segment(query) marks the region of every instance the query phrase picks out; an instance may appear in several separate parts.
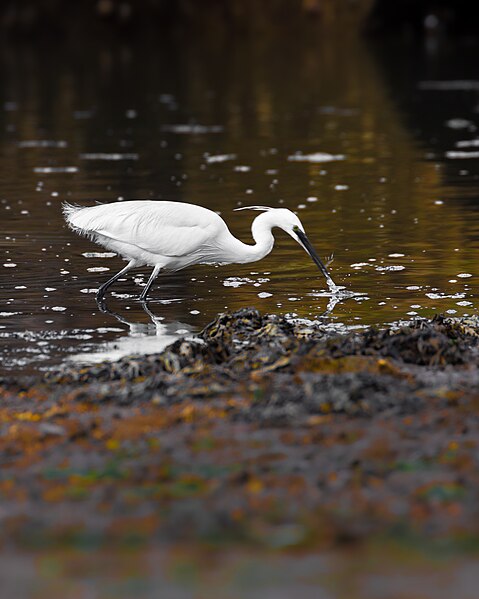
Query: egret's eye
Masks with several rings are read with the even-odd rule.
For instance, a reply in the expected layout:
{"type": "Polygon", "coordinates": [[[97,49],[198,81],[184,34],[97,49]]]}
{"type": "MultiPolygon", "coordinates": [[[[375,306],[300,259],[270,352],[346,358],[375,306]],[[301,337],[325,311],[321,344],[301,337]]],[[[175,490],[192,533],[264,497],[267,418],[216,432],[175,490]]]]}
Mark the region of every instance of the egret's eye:
{"type": "Polygon", "coordinates": [[[293,232],[297,233],[301,230],[300,229],[297,225],[294,225],[292,231],[293,229],[293,232]]]}

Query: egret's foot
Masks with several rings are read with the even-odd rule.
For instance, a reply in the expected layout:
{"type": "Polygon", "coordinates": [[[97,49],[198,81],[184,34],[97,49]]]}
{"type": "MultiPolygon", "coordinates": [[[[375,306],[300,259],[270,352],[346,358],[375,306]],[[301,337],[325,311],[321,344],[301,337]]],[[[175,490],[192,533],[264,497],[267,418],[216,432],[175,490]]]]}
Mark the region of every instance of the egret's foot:
{"type": "Polygon", "coordinates": [[[96,302],[99,309],[103,312],[107,311],[106,304],[106,299],[104,295],[105,294],[97,293],[96,298],[96,302]]]}
{"type": "Polygon", "coordinates": [[[101,301],[103,302],[97,302],[98,309],[103,313],[109,313],[109,309],[108,309],[105,301],[101,301]]]}

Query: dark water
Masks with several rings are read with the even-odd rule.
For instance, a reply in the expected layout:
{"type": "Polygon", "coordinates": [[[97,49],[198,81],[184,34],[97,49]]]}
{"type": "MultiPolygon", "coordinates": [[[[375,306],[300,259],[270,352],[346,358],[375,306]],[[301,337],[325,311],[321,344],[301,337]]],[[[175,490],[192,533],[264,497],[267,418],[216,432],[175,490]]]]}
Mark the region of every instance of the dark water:
{"type": "Polygon", "coordinates": [[[60,46],[4,45],[1,56],[0,121],[0,198],[1,230],[0,331],[3,370],[44,368],[70,355],[93,360],[91,354],[111,356],[131,351],[153,351],[181,334],[201,329],[219,311],[247,306],[314,319],[326,311],[325,282],[301,248],[281,232],[271,255],[258,263],[217,268],[198,266],[159,278],[151,295],[151,316],[144,312],[136,299],[149,272],[139,271],[114,287],[108,305],[119,317],[98,311],[93,291],[123,265],[119,258],[103,256],[103,249],[67,230],[61,216],[62,201],[86,204],[136,198],[157,198],[197,203],[221,212],[234,234],[247,242],[254,213],[232,211],[238,205],[261,204],[296,209],[321,256],[335,255],[330,269],[336,282],[364,295],[337,304],[328,319],[334,326],[379,324],[442,312],[454,315],[475,314],[479,216],[477,204],[479,185],[479,83],[473,59],[478,54],[475,46],[372,47],[356,41],[298,37],[287,43],[282,39],[231,40],[219,35],[193,40],[114,42],[73,50],[60,46]]]}

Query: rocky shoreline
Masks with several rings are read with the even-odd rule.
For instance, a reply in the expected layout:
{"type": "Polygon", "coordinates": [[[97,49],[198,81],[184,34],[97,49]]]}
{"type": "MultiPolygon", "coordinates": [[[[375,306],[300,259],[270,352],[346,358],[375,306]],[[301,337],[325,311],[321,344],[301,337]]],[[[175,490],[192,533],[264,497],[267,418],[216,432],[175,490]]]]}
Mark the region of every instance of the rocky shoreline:
{"type": "Polygon", "coordinates": [[[4,539],[22,546],[169,542],[242,543],[271,548],[312,547],[338,547],[382,537],[414,539],[414,543],[437,541],[459,549],[479,547],[478,501],[479,377],[478,360],[479,320],[436,317],[433,321],[413,321],[394,328],[357,330],[342,335],[321,324],[291,322],[280,316],[262,315],[252,308],[219,315],[195,340],[179,340],[160,353],[82,368],[66,365],[40,378],[2,379],[0,390],[0,486],[4,539]]]}

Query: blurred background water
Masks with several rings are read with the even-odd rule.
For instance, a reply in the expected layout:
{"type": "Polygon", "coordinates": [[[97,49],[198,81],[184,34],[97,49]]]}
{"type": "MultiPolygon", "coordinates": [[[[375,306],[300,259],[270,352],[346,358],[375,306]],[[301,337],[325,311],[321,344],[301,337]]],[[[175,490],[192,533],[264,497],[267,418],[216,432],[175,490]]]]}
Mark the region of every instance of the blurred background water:
{"type": "Polygon", "coordinates": [[[335,255],[330,267],[335,282],[363,295],[337,304],[325,321],[340,326],[380,324],[441,313],[459,315],[477,313],[479,218],[476,205],[479,186],[479,81],[474,58],[478,50],[476,41],[405,44],[385,40],[365,41],[349,35],[319,35],[315,29],[284,39],[280,32],[261,35],[233,35],[219,29],[212,35],[199,31],[193,36],[97,39],[83,45],[48,39],[36,44],[3,41],[0,57],[0,197],[1,233],[0,326],[2,371],[15,372],[47,367],[67,357],[85,360],[116,356],[133,351],[154,351],[183,334],[200,330],[220,311],[250,306],[266,311],[317,320],[328,308],[324,279],[300,247],[280,231],[273,252],[259,263],[216,268],[200,266],[160,277],[152,290],[149,316],[136,300],[149,271],[138,271],[114,287],[107,305],[118,317],[98,311],[93,295],[98,286],[123,266],[121,260],[66,229],[60,208],[63,201],[88,205],[139,198],[164,199],[196,203],[220,212],[236,236],[249,243],[253,212],[232,212],[237,206],[259,204],[296,210],[320,256],[335,255]]]}

